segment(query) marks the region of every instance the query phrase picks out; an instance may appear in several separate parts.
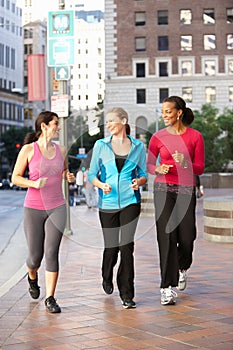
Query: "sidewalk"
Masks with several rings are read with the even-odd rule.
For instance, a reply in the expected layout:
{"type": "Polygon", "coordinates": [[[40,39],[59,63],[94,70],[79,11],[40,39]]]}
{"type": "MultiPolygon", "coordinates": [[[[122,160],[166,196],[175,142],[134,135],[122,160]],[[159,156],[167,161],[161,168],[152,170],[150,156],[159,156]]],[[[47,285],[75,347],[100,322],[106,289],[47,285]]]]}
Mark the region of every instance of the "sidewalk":
{"type": "MultiPolygon", "coordinates": [[[[71,225],[74,235],[63,238],[60,261],[60,276],[57,288],[56,297],[62,309],[62,313],[53,315],[46,312],[44,306],[44,267],[40,270],[39,279],[41,290],[41,298],[36,302],[29,297],[26,277],[22,279],[13,288],[0,298],[0,350],[71,350],[84,349],[107,350],[132,350],[141,349],[187,350],[192,349],[233,350],[233,244],[214,243],[203,240],[203,199],[198,199],[197,216],[198,238],[195,244],[194,261],[189,273],[187,290],[178,293],[177,304],[173,306],[160,306],[158,252],[153,217],[141,216],[137,230],[135,250],[135,268],[136,274],[135,283],[137,308],[128,310],[122,308],[117,289],[109,296],[104,293],[101,286],[101,274],[102,238],[97,211],[83,206],[71,207],[71,225]]],[[[205,197],[218,196],[233,196],[233,190],[226,189],[221,190],[205,189],[205,197]]]]}

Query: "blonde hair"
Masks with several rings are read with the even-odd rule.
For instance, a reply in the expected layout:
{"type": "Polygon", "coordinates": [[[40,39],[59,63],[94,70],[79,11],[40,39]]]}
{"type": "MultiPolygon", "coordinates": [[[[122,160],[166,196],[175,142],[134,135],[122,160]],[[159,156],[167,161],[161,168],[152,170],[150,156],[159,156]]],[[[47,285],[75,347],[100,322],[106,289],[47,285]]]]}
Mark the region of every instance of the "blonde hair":
{"type": "Polygon", "coordinates": [[[108,110],[106,114],[114,113],[115,114],[122,120],[122,119],[126,119],[126,125],[125,123],[126,130],[126,134],[130,135],[130,127],[128,123],[128,114],[123,108],[119,107],[114,107],[109,110],[108,110]]]}

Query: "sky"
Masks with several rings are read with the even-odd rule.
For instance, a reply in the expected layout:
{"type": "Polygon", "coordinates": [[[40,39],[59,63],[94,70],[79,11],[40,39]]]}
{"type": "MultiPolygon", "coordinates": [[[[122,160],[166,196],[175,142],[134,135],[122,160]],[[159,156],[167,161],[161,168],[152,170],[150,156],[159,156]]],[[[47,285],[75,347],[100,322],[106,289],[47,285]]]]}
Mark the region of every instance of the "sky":
{"type": "MultiPolygon", "coordinates": [[[[84,4],[84,10],[100,10],[104,11],[104,0],[74,0],[74,2],[76,2],[79,4],[84,4]]],[[[41,6],[40,1],[36,1],[36,2],[38,6],[38,11],[40,11],[43,15],[43,13],[47,13],[49,11],[53,11],[58,9],[58,0],[49,0],[48,2],[47,0],[47,5],[43,3],[43,6],[41,6]]]]}
{"type": "MultiPolygon", "coordinates": [[[[42,19],[47,18],[47,15],[49,11],[54,11],[58,9],[58,0],[51,0],[43,1],[42,5],[41,1],[35,0],[33,2],[33,6],[34,10],[38,16],[38,19],[44,20],[42,19]]],[[[80,8],[80,9],[89,10],[99,10],[104,11],[104,0],[73,0],[74,3],[83,4],[84,4],[84,8],[80,8]]],[[[17,3],[19,3],[19,6],[22,7],[23,0],[17,0],[17,3]]],[[[67,0],[67,2],[68,4],[68,0],[67,0]]]]}

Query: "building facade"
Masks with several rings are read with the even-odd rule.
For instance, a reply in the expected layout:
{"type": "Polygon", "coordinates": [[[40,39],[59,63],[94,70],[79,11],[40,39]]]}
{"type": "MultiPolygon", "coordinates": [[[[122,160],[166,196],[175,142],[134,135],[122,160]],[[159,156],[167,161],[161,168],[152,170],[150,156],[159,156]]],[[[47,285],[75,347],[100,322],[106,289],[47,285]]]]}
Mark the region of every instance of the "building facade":
{"type": "Polygon", "coordinates": [[[22,9],[18,6],[17,1],[1,1],[0,4],[0,135],[11,127],[19,127],[23,126],[23,74],[22,70],[23,62],[23,46],[22,23],[22,9]]]}
{"type": "MultiPolygon", "coordinates": [[[[46,49],[47,41],[47,26],[46,22],[40,20],[36,20],[36,21],[25,24],[23,28],[24,44],[24,67],[23,71],[24,75],[24,122],[25,126],[30,126],[34,127],[35,118],[41,111],[46,109],[47,105],[47,100],[35,101],[28,101],[28,55],[33,54],[42,54],[46,55],[46,49]]],[[[47,71],[47,77],[49,74],[47,69],[47,71]]],[[[46,62],[46,56],[45,57],[46,62]]],[[[47,83],[48,86],[48,80],[47,83]]]]}
{"type": "Polygon", "coordinates": [[[76,12],[75,25],[75,52],[74,65],[71,69],[70,90],[70,96],[71,100],[70,103],[72,111],[85,110],[95,108],[99,102],[102,102],[104,98],[105,84],[104,82],[105,78],[105,50],[104,43],[105,45],[104,32],[104,20],[92,20],[94,17],[91,11],[86,13],[86,17],[85,19],[83,10],[81,13],[76,12]],[[83,17],[79,19],[79,13],[83,17]]]}
{"type": "Polygon", "coordinates": [[[105,0],[105,72],[106,76],[105,87],[105,109],[120,105],[128,111],[131,124],[137,137],[144,133],[152,122],[158,121],[160,116],[161,104],[164,98],[170,95],[178,95],[184,98],[190,108],[200,111],[202,104],[211,103],[222,112],[225,107],[233,108],[233,5],[232,0],[209,0],[188,2],[184,0],[169,0],[165,1],[157,0],[105,0]]]}

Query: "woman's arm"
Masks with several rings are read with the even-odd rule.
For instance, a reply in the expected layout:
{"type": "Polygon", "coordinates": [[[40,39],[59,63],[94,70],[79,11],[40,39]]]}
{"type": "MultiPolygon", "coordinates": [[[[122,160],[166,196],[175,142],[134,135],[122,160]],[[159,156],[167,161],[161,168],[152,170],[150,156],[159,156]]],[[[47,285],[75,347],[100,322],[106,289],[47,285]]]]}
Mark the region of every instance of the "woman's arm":
{"type": "Polygon", "coordinates": [[[23,188],[30,188],[28,187],[37,188],[43,188],[47,182],[47,178],[39,178],[39,179],[35,181],[24,178],[24,174],[29,162],[33,155],[34,150],[33,145],[34,144],[28,144],[23,146],[18,155],[14,168],[12,175],[12,182],[16,185],[23,188]]]}
{"type": "Polygon", "coordinates": [[[75,181],[75,177],[74,174],[69,172],[68,165],[68,158],[67,154],[66,147],[62,146],[59,146],[61,154],[62,154],[64,161],[64,169],[62,175],[63,179],[67,180],[69,183],[73,183],[75,181]]]}

